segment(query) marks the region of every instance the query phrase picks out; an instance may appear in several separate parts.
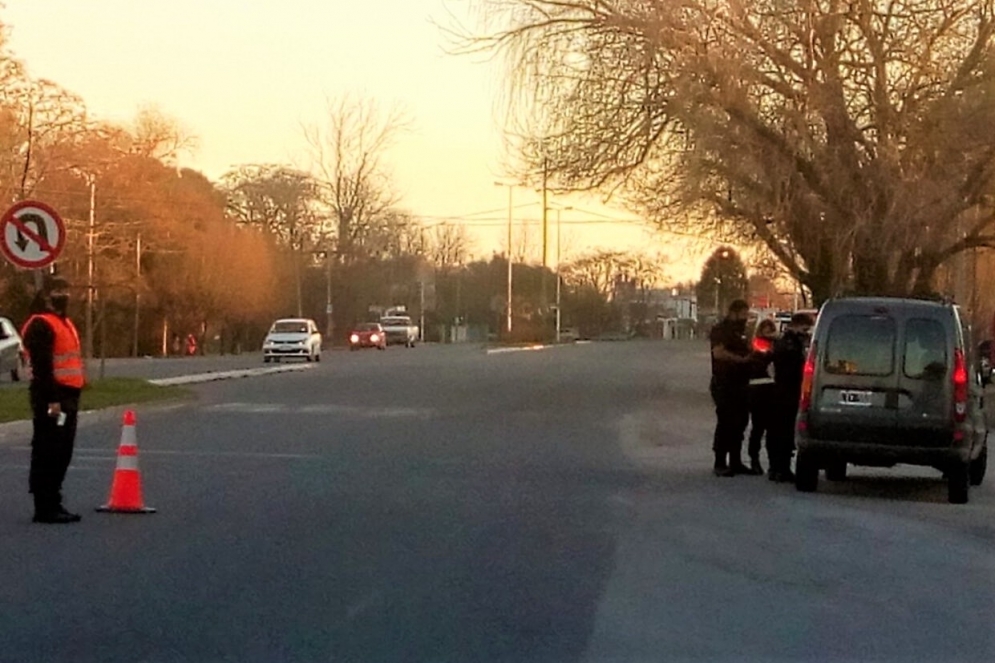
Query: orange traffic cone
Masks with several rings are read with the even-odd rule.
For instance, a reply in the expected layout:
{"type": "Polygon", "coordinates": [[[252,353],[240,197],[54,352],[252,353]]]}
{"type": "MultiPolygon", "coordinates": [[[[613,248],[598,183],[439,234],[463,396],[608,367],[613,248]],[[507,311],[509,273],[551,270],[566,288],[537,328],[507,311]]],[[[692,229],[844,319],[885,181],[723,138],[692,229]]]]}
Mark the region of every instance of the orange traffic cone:
{"type": "Polygon", "coordinates": [[[133,513],[154,513],[155,509],[144,506],[141,487],[141,478],[138,466],[138,452],[135,427],[136,420],[134,411],[128,409],[123,415],[123,425],[116,466],[108,503],[95,509],[100,512],[133,513]]]}

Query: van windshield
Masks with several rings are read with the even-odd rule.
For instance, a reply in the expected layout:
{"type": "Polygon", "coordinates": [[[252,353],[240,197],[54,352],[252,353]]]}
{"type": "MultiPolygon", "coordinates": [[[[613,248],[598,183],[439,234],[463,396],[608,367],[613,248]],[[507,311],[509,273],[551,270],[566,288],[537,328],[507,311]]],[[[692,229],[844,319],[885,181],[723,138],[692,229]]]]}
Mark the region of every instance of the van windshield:
{"type": "Polygon", "coordinates": [[[880,376],[888,376],[894,372],[894,351],[896,332],[895,319],[885,316],[853,315],[844,315],[833,320],[828,333],[824,367],[826,372],[834,374],[880,376]]]}
{"type": "Polygon", "coordinates": [[[938,321],[929,319],[910,319],[906,326],[904,358],[904,373],[908,378],[933,380],[940,379],[945,375],[948,361],[946,335],[943,327],[938,321]]]}

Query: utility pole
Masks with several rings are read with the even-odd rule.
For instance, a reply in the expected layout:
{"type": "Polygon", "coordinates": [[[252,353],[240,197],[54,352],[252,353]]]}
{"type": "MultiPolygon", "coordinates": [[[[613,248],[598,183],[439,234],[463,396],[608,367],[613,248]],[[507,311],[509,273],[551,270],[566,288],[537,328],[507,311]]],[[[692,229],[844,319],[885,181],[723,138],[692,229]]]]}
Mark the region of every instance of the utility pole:
{"type": "Polygon", "coordinates": [[[548,161],[544,154],[543,159],[542,184],[542,268],[540,274],[540,304],[539,308],[540,314],[543,314],[547,308],[547,285],[546,280],[548,237],[548,161]]]}
{"type": "Polygon", "coordinates": [[[85,324],[86,328],[84,353],[87,359],[92,359],[94,350],[93,341],[93,323],[94,291],[95,287],[94,280],[95,267],[94,262],[95,218],[95,177],[91,172],[88,176],[90,193],[87,244],[87,294],[85,316],[85,324]]]}
{"type": "Polygon", "coordinates": [[[133,337],[133,356],[138,358],[139,354],[140,311],[140,291],[141,269],[141,253],[142,249],[141,236],[139,232],[136,237],[136,275],[135,298],[135,307],[133,337]]]}
{"type": "Polygon", "coordinates": [[[513,289],[513,264],[512,260],[513,248],[513,240],[512,236],[513,224],[513,191],[514,185],[501,182],[494,182],[494,186],[506,186],[508,189],[508,211],[507,234],[507,252],[506,256],[507,260],[506,309],[506,319],[505,324],[506,332],[510,334],[512,330],[513,322],[513,309],[512,305],[513,289]]]}
{"type": "Polygon", "coordinates": [[[557,209],[556,259],[556,292],[555,296],[556,300],[555,340],[558,344],[561,339],[561,325],[562,321],[561,310],[561,284],[562,280],[561,265],[561,212],[565,210],[569,211],[573,208],[569,206],[561,209],[557,209]]]}
{"type": "Polygon", "coordinates": [[[420,302],[419,309],[420,322],[419,327],[419,341],[424,342],[424,332],[425,318],[424,311],[425,305],[424,280],[419,280],[419,298],[420,302]]]}
{"type": "Polygon", "coordinates": [[[333,254],[331,250],[326,250],[326,329],[327,343],[332,344],[333,328],[334,324],[333,319],[332,296],[331,284],[332,270],[332,258],[333,254]]]}

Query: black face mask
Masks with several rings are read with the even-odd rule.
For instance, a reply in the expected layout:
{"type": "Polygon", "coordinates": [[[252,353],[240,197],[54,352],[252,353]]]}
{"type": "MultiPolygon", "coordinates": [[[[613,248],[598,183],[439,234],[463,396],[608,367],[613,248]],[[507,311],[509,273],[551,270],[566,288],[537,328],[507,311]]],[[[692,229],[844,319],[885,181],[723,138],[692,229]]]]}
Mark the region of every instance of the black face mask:
{"type": "Polygon", "coordinates": [[[58,294],[50,297],[53,310],[60,315],[66,315],[69,301],[69,294],[58,294]]]}

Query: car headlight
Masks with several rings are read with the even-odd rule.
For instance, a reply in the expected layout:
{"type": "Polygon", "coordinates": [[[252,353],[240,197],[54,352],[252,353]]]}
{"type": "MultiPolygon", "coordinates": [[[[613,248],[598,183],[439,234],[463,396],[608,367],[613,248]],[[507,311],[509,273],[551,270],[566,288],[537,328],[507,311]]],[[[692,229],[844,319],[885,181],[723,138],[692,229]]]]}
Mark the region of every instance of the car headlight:
{"type": "Polygon", "coordinates": [[[380,338],[378,334],[372,334],[370,338],[371,342],[377,342],[381,339],[380,338]]]}
{"type": "Polygon", "coordinates": [[[350,341],[353,343],[357,343],[360,341],[360,337],[356,334],[352,334],[350,337],[350,341]]]}

